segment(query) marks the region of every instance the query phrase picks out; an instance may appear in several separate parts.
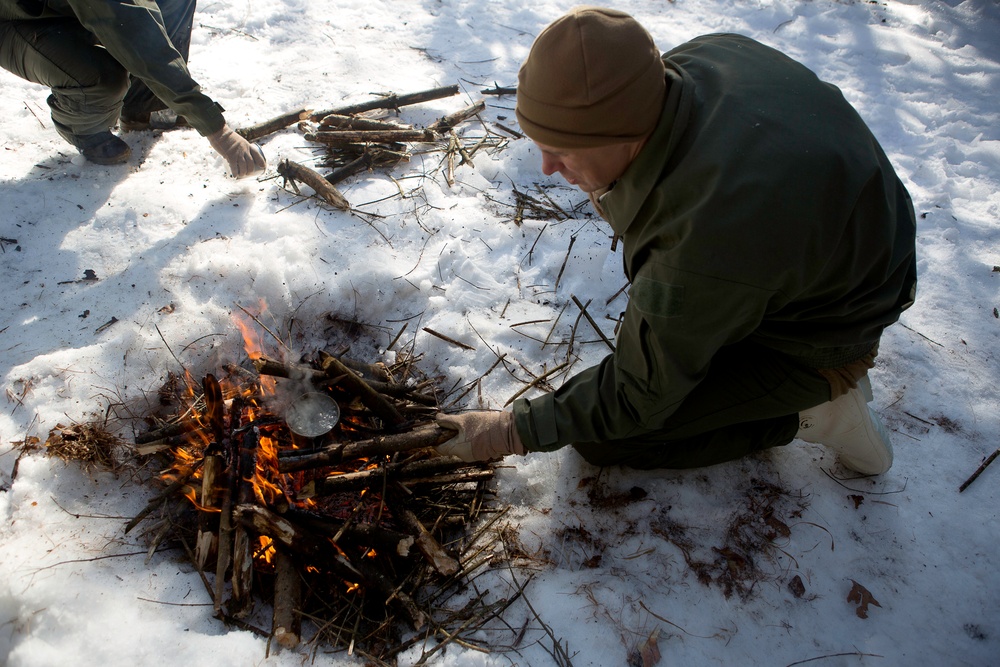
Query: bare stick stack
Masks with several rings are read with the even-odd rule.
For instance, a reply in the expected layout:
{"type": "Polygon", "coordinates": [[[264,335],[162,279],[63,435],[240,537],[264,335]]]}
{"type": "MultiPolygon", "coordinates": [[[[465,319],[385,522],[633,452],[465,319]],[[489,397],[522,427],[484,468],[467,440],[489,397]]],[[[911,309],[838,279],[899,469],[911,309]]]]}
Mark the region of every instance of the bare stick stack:
{"type": "Polygon", "coordinates": [[[347,200],[334,186],[351,176],[376,169],[389,169],[411,157],[408,144],[429,144],[446,153],[449,183],[454,183],[455,155],[461,156],[459,165],[472,164],[472,153],[484,146],[502,145],[507,140],[489,132],[468,146],[463,143],[454,130],[461,124],[475,118],[485,109],[485,103],[481,100],[458,111],[440,118],[423,129],[361,114],[399,113],[402,107],[443,99],[460,93],[458,84],[403,95],[389,94],[379,95],[368,101],[321,111],[298,109],[249,127],[239,128],[238,133],[252,141],[295,125],[303,132],[305,140],[321,145],[326,153],[320,166],[333,170],[324,175],[311,167],[285,159],[278,163],[278,173],[297,194],[301,194],[297,185],[303,184],[315,191],[315,196],[333,207],[346,211],[352,210],[347,200]]]}

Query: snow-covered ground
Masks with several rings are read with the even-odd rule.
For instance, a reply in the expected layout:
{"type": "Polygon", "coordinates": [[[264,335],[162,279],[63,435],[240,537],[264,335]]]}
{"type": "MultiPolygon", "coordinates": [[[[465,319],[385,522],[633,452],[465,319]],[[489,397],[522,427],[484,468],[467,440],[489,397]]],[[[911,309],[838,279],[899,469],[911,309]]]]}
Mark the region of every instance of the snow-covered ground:
{"type": "MultiPolygon", "coordinates": [[[[126,167],[84,165],[53,131],[43,90],[0,70],[0,270],[6,295],[0,303],[0,377],[5,395],[0,433],[0,663],[21,667],[56,665],[302,665],[313,659],[307,650],[267,652],[266,640],[217,622],[199,576],[168,552],[146,561],[144,546],[122,526],[146,504],[151,488],[35,453],[19,459],[15,442],[45,437],[57,424],[105,419],[130,436],[134,425],[116,418],[152,409],[157,388],[180,361],[196,376],[245,357],[231,315],[266,301],[264,320],[292,337],[300,352],[334,343],[327,314],[380,326],[355,353],[375,360],[406,320],[411,322],[401,341],[424,354],[421,367],[457,382],[477,379],[505,352],[508,364],[485,377],[469,405],[499,408],[532,376],[565,359],[566,348],[541,345],[566,305],[552,338],[568,341],[579,298],[609,334],[623,306],[621,260],[582,194],[541,173],[538,152],[528,140],[511,140],[503,150],[482,151],[447,185],[434,152],[393,170],[349,179],[341,191],[369,219],[331,210],[282,190],[273,170],[282,157],[309,164],[318,150],[293,129],[263,140],[270,171],[259,180],[233,181],[194,130],[126,135],[135,155],[126,167]],[[543,191],[573,218],[513,221],[514,189],[540,198],[543,191]],[[465,351],[421,331],[427,326],[476,347],[465,351]]],[[[856,2],[848,0],[628,0],[614,4],[644,22],[662,50],[707,32],[740,32],[783,50],[841,88],[871,126],[912,194],[917,213],[920,290],[917,303],[885,334],[873,378],[877,409],[895,434],[896,460],[891,472],[874,479],[849,479],[823,448],[800,443],[712,469],[670,472],[598,471],[569,450],[512,461],[498,476],[498,493],[525,551],[536,557],[526,599],[506,612],[515,632],[499,627],[483,641],[502,646],[530,619],[517,651],[487,655],[453,645],[432,660],[437,665],[553,665],[553,635],[577,665],[619,665],[656,630],[662,665],[996,665],[1000,651],[1000,570],[997,563],[1000,462],[960,494],[957,488],[1000,443],[1000,290],[1000,6],[995,0],[856,2]],[[775,548],[758,555],[760,581],[745,591],[702,585],[689,562],[715,562],[728,545],[727,529],[772,507],[775,548]],[[862,619],[848,597],[857,582],[876,600],[862,619]]],[[[553,0],[204,2],[196,15],[190,67],[206,91],[222,103],[233,126],[251,124],[300,107],[332,108],[388,91],[403,93],[459,83],[464,94],[405,109],[400,120],[421,127],[480,98],[483,88],[515,85],[517,69],[538,32],[574,4],[553,0]]],[[[607,349],[581,322],[573,372],[598,361],[607,349]]],[[[512,97],[489,97],[483,120],[515,128],[512,97]]],[[[314,664],[361,665],[361,659],[320,649],[314,664]]],[[[488,583],[496,596],[510,595],[511,577],[501,570],[488,583]]],[[[482,125],[468,122],[461,131],[482,134],[482,125]]]]}

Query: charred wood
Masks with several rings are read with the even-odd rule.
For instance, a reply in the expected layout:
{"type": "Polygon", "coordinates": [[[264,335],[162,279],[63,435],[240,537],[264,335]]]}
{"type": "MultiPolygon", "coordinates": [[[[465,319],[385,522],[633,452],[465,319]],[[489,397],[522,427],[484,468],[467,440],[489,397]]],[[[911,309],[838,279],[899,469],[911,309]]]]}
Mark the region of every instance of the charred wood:
{"type": "MultiPolygon", "coordinates": [[[[253,602],[251,592],[253,577],[253,550],[247,530],[241,525],[236,525],[234,529],[233,552],[232,597],[229,613],[236,618],[244,618],[251,610],[253,602]]],[[[238,460],[236,501],[239,507],[255,501],[254,481],[256,470],[256,459],[259,446],[259,434],[256,428],[251,428],[244,434],[240,444],[238,460]]]]}
{"type": "Polygon", "coordinates": [[[376,391],[337,358],[331,355],[325,355],[322,361],[322,369],[326,375],[342,376],[339,384],[358,396],[364,405],[371,410],[390,427],[397,427],[405,421],[396,408],[383,396],[376,391]]]}
{"type": "Polygon", "coordinates": [[[444,456],[419,461],[389,464],[385,466],[357,472],[332,475],[327,477],[316,489],[316,495],[329,495],[337,492],[364,489],[376,484],[380,485],[384,481],[402,481],[436,476],[441,473],[452,472],[462,468],[469,468],[475,465],[467,463],[456,457],[444,456]]]}
{"type": "Polygon", "coordinates": [[[338,464],[342,461],[365,457],[372,457],[430,447],[435,447],[454,437],[455,431],[444,428],[436,424],[430,424],[406,432],[387,435],[349,443],[335,443],[315,452],[296,456],[283,457],[279,459],[279,471],[285,473],[338,464]]]}

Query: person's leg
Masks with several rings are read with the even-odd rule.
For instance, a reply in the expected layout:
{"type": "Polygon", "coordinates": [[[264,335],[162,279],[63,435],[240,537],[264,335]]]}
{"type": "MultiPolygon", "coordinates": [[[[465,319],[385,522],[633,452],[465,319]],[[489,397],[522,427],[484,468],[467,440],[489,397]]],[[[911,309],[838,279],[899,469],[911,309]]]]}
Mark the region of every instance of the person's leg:
{"type": "Polygon", "coordinates": [[[27,80],[47,86],[52,90],[48,101],[55,126],[60,135],[80,149],[81,138],[106,133],[115,125],[127,87],[127,73],[106,51],[95,44],[94,37],[74,20],[60,19],[0,22],[0,66],[27,80]]]}
{"type": "Polygon", "coordinates": [[[702,467],[742,457],[752,452],[786,444],[794,438],[798,428],[798,412],[831,400],[831,384],[817,371],[773,350],[749,343],[741,343],[723,348],[716,357],[706,377],[680,405],[663,430],[626,440],[596,443],[578,443],[573,446],[591,463],[602,466],[618,464],[641,469],[702,467]]]}
{"type": "MultiPolygon", "coordinates": [[[[188,59],[196,0],[157,0],[165,32],[186,63],[188,59]]],[[[148,122],[149,113],[167,109],[167,105],[154,95],[142,81],[134,77],[130,77],[130,86],[124,100],[122,111],[123,127],[128,125],[130,129],[140,129],[142,123],[148,122]]]]}

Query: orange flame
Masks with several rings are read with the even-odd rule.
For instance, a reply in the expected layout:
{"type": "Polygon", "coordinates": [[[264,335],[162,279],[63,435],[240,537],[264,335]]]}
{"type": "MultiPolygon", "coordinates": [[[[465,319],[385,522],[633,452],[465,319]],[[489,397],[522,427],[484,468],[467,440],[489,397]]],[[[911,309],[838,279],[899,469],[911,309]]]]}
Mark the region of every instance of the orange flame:
{"type": "MultiPolygon", "coordinates": [[[[264,356],[264,349],[258,333],[248,320],[234,313],[233,318],[234,323],[241,332],[244,342],[244,347],[250,359],[255,360],[264,356]]],[[[276,391],[276,382],[274,378],[269,376],[261,376],[260,383],[262,392],[266,395],[273,395],[276,391]]],[[[266,302],[262,299],[260,303],[260,311],[264,313],[267,309],[266,302]]]]}
{"type": "Polygon", "coordinates": [[[276,551],[273,539],[263,535],[259,537],[260,548],[258,550],[258,556],[263,559],[266,563],[271,564],[276,555],[276,551]]]}

